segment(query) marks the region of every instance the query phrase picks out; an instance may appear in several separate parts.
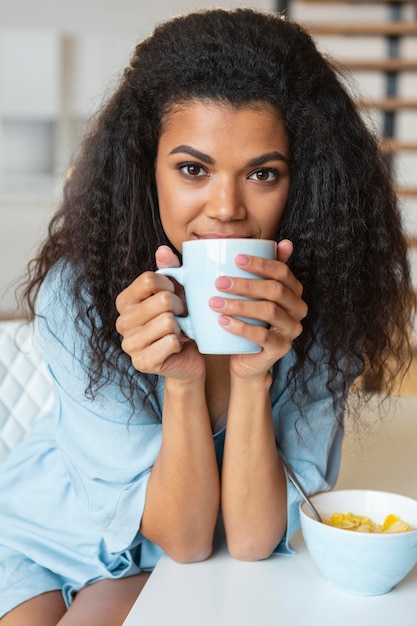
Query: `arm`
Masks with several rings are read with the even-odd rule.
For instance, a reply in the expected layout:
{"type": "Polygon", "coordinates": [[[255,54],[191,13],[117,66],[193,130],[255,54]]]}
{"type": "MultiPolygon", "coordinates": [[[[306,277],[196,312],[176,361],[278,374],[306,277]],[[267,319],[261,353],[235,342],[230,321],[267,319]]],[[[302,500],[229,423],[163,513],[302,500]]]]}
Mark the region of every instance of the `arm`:
{"type": "Polygon", "coordinates": [[[222,314],[219,319],[228,331],[246,336],[262,346],[261,353],[249,355],[233,355],[230,360],[231,380],[231,389],[222,476],[222,510],[229,550],[235,557],[247,560],[267,558],[279,543],[286,529],[287,515],[287,494],[285,474],[276,447],[273,417],[269,390],[272,380],[270,369],[275,362],[283,358],[291,348],[291,342],[302,330],[300,321],[306,314],[306,306],[301,297],[302,287],[289,270],[286,262],[292,251],[291,242],[282,242],[277,249],[277,261],[272,261],[250,257],[245,268],[254,274],[264,277],[265,281],[234,279],[219,286],[223,291],[252,297],[251,301],[225,299],[223,307],[217,307],[222,314]],[[268,329],[243,323],[237,316],[261,319],[268,323],[268,329]],[[270,300],[264,300],[267,293],[270,300]]]}
{"type": "Polygon", "coordinates": [[[268,557],[277,545],[285,531],[287,518],[287,499],[285,475],[277,452],[271,406],[269,395],[270,375],[255,381],[244,381],[232,378],[231,396],[225,445],[222,476],[222,510],[230,553],[237,558],[244,560],[258,560],[268,557]]]}
{"type": "MultiPolygon", "coordinates": [[[[359,360],[350,371],[342,366],[334,382],[336,395],[335,399],[327,389],[328,367],[328,355],[320,343],[320,336],[318,332],[317,342],[311,352],[311,362],[307,363],[306,380],[308,395],[293,388],[295,381],[288,383],[288,373],[294,363],[296,357],[293,350],[281,359],[279,371],[270,388],[274,427],[274,437],[279,449],[279,453],[289,464],[307,493],[312,494],[331,489],[335,486],[339,470],[344,431],[343,420],[349,387],[362,371],[362,365],[359,360]]],[[[285,514],[285,533],[281,541],[274,546],[273,552],[293,553],[289,540],[300,527],[299,513],[300,495],[288,479],[286,500],[281,511],[285,514]]],[[[247,532],[254,532],[248,527],[247,532]]]]}
{"type": "Polygon", "coordinates": [[[53,416],[56,427],[56,444],[67,471],[78,506],[98,529],[97,537],[102,536],[109,552],[121,552],[129,548],[133,542],[137,544],[147,541],[137,534],[144,506],[150,469],[155,461],[161,445],[161,427],[156,416],[160,415],[161,394],[159,386],[156,397],[150,396],[151,384],[145,375],[138,381],[139,393],[150,398],[154,412],[143,409],[134,414],[132,407],[120,389],[117,380],[105,381],[93,398],[84,394],[88,383],[85,356],[88,350],[87,341],[88,325],[82,334],[73,323],[77,312],[73,302],[67,295],[72,275],[70,267],[61,262],[48,275],[42,286],[37,303],[36,327],[44,358],[55,382],[55,402],[53,408],[53,416]]]}
{"type": "Polygon", "coordinates": [[[210,422],[207,411],[203,381],[196,381],[190,384],[167,379],[165,389],[161,449],[150,476],[144,513],[142,518],[141,533],[162,547],[164,551],[177,561],[188,562],[207,558],[211,554],[213,536],[219,508],[219,478],[210,422]]]}
{"type": "MultiPolygon", "coordinates": [[[[165,552],[178,561],[191,561],[205,559],[211,552],[214,529],[218,514],[220,494],[218,471],[205,395],[205,372],[204,359],[198,352],[194,343],[185,341],[173,316],[184,311],[183,303],[174,292],[173,282],[164,276],[150,272],[141,276],[118,297],[117,304],[120,315],[117,325],[119,331],[123,336],[123,348],[130,355],[137,370],[165,375],[165,387],[162,422],[162,442],[160,450],[150,475],[140,530],[143,535],[160,546],[165,552]]],[[[177,264],[177,259],[168,248],[162,247],[157,254],[158,265],[177,264]]]]}
{"type": "MultiPolygon", "coordinates": [[[[206,413],[191,402],[179,412],[179,392],[182,386],[166,385],[166,413],[163,417],[164,427],[142,406],[135,413],[115,380],[103,385],[93,399],[85,395],[88,379],[85,365],[86,337],[77,331],[72,322],[77,314],[72,301],[65,297],[72,270],[60,264],[50,273],[39,294],[37,328],[45,359],[55,381],[56,399],[54,410],[57,427],[57,446],[64,461],[79,505],[98,528],[109,552],[120,552],[132,546],[157,540],[180,560],[192,560],[207,555],[211,543],[219,499],[218,472],[214,459],[213,440],[207,436],[206,413]],[[212,494],[203,507],[206,525],[197,521],[199,503],[195,501],[199,480],[203,495],[212,494]],[[181,554],[186,536],[193,523],[198,530],[188,553],[181,554]],[[200,459],[198,452],[203,450],[205,444],[207,449],[200,459]],[[184,417],[181,421],[175,422],[177,415],[184,417]],[[141,523],[146,511],[146,522],[141,523]]],[[[204,368],[186,350],[181,355],[189,362],[190,370],[201,378],[204,368]]],[[[150,397],[155,413],[161,415],[163,384],[160,380],[156,398],[150,397]]],[[[138,382],[144,397],[150,395],[151,383],[145,373],[138,382]]],[[[183,381],[184,391],[199,391],[195,380],[189,386],[183,381]]],[[[148,545],[153,555],[159,552],[148,545]]],[[[136,315],[135,310],[129,310],[128,314],[136,315]]],[[[162,301],[170,300],[164,294],[162,301]]]]}

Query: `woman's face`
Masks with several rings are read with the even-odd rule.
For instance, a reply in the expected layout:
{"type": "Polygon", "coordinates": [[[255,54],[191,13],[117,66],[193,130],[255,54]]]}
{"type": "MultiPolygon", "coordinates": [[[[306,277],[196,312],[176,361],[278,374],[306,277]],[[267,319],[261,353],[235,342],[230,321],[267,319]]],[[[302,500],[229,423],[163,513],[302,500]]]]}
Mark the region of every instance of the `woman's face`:
{"type": "Polygon", "coordinates": [[[181,252],[182,242],[194,239],[232,237],[274,239],[281,221],[287,201],[289,189],[289,153],[288,138],[282,121],[272,107],[261,103],[236,109],[215,102],[191,101],[172,108],[170,113],[165,117],[156,157],[156,179],[160,214],[163,227],[168,238],[177,251],[181,252]]]}

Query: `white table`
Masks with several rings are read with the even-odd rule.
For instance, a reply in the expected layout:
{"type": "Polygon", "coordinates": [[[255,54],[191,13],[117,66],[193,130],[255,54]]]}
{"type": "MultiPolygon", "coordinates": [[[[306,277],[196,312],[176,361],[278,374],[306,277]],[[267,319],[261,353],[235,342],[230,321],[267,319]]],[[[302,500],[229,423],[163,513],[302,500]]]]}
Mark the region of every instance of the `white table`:
{"type": "MultiPolygon", "coordinates": [[[[392,591],[382,596],[364,597],[347,594],[332,587],[318,571],[307,553],[300,532],[291,541],[296,551],[296,556],[274,556],[262,562],[246,563],[234,560],[226,552],[221,531],[217,532],[214,555],[205,562],[184,565],[176,563],[166,556],[161,558],[126,620],[124,626],[377,626],[417,626],[417,567],[392,591]]],[[[417,397],[403,400],[391,410],[393,417],[380,433],[375,435],[356,456],[353,452],[352,443],[346,445],[339,487],[359,487],[392,490],[417,498],[417,397]]]]}
{"type": "Polygon", "coordinates": [[[382,596],[366,597],[349,595],[332,587],[317,570],[306,551],[302,538],[298,533],[293,544],[297,551],[296,556],[275,556],[262,562],[246,563],[237,561],[230,557],[223,546],[219,547],[211,558],[205,562],[184,565],[176,563],[166,556],[162,557],[126,620],[123,626],[338,626],[417,626],[417,567],[394,590],[382,596]]]}

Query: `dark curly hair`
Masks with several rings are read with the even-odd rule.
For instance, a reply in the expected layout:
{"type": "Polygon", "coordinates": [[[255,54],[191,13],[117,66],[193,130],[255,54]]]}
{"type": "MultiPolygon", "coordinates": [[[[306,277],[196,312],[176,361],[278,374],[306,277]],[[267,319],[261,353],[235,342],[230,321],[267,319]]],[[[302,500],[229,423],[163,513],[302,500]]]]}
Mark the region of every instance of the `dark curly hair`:
{"type": "Polygon", "coordinates": [[[389,172],[377,148],[376,140],[365,126],[332,63],[319,53],[309,35],[298,25],[278,15],[243,9],[229,11],[220,9],[191,13],[160,24],[151,36],[138,45],[117,89],[92,123],[65,186],[62,205],[51,222],[47,239],[33,263],[23,296],[33,318],[38,290],[50,268],[60,259],[66,259],[74,269],[73,296],[79,304],[79,317],[89,320],[90,359],[88,363],[91,394],[109,372],[133,391],[139,372],[134,372],[128,357],[122,353],[116,327],[115,297],[140,273],[155,267],[154,253],[159,244],[169,244],[160,223],[154,171],[158,141],[165,116],[175,103],[203,99],[240,107],[259,101],[273,105],[285,123],[290,145],[291,181],[288,204],[276,239],[289,238],[295,245],[290,267],[304,286],[304,297],[310,309],[302,334],[293,344],[298,358],[292,372],[294,381],[303,381],[303,367],[320,328],[320,339],[327,351],[329,363],[329,390],[343,368],[348,387],[349,373],[358,361],[388,387],[408,364],[413,294],[407,261],[406,244],[389,172]]]}

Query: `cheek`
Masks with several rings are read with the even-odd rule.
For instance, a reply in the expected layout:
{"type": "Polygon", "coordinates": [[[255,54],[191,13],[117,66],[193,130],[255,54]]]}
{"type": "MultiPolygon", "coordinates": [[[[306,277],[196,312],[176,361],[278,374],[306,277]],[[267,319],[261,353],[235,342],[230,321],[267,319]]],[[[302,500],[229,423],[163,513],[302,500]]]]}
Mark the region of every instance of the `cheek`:
{"type": "Polygon", "coordinates": [[[177,185],[171,185],[165,181],[165,185],[159,185],[158,190],[159,211],[161,223],[164,231],[171,244],[180,252],[182,242],[188,238],[188,225],[195,217],[195,203],[190,199],[189,194],[185,193],[183,189],[179,189],[177,185]]]}
{"type": "Polygon", "coordinates": [[[274,238],[281,224],[287,203],[287,194],[281,195],[279,199],[275,199],[266,205],[263,206],[263,210],[258,213],[258,221],[261,226],[263,232],[263,236],[267,238],[274,238]]]}
{"type": "Polygon", "coordinates": [[[158,191],[159,208],[161,216],[161,220],[166,220],[179,225],[187,223],[195,218],[199,214],[204,203],[204,194],[195,188],[185,186],[176,184],[164,184],[158,191]]]}
{"type": "Polygon", "coordinates": [[[177,194],[173,191],[173,187],[169,183],[166,177],[162,177],[157,174],[156,178],[158,202],[160,215],[162,223],[166,220],[172,219],[176,213],[175,209],[176,205],[177,194]]]}

